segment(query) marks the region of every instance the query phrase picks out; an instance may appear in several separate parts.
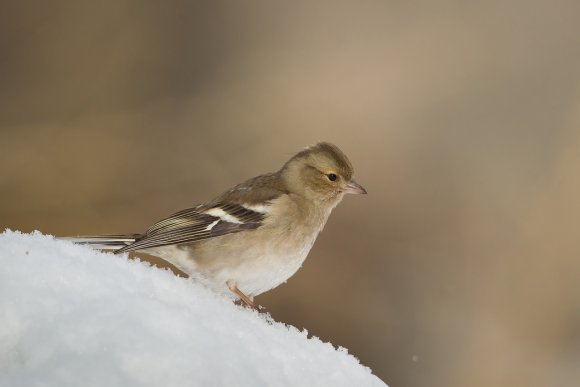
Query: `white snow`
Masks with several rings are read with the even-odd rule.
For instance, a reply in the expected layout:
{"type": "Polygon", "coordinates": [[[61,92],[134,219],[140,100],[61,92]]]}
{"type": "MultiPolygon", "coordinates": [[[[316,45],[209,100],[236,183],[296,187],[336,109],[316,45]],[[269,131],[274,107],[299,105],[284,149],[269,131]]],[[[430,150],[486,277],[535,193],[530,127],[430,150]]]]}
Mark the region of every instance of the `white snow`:
{"type": "Polygon", "coordinates": [[[29,234],[7,231],[0,235],[0,386],[157,386],[385,386],[383,382],[343,349],[337,349],[292,327],[273,321],[264,315],[241,307],[187,279],[176,277],[172,273],[126,257],[103,253],[37,233],[29,234]]]}

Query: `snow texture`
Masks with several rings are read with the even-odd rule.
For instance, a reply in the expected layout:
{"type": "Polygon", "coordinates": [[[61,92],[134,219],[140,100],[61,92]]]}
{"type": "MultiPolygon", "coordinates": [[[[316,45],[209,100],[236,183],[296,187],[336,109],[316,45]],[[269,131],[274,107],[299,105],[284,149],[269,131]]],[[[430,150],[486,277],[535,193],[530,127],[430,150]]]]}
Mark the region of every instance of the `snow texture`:
{"type": "Polygon", "coordinates": [[[262,314],[243,308],[187,279],[177,277],[170,272],[153,267],[143,262],[93,250],[38,233],[28,234],[6,231],[0,235],[0,386],[260,386],[384,386],[383,382],[344,349],[337,349],[292,327],[273,321],[262,314]]]}

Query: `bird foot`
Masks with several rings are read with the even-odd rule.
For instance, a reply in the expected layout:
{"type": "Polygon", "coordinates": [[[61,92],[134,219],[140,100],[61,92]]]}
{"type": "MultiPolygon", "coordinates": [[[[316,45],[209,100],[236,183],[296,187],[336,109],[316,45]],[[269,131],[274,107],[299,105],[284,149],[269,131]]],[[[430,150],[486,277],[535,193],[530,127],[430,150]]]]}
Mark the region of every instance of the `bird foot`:
{"type": "Polygon", "coordinates": [[[249,297],[242,292],[237,286],[236,282],[232,280],[228,280],[226,283],[228,287],[232,292],[238,296],[241,303],[245,305],[258,311],[261,311],[263,308],[255,303],[253,297],[249,297]]]}

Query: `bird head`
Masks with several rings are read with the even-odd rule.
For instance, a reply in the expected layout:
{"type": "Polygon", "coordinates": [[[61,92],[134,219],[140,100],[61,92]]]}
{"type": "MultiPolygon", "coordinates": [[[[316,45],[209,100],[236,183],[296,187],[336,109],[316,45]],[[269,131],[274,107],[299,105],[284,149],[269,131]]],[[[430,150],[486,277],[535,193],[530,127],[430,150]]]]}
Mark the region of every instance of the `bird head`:
{"type": "Polygon", "coordinates": [[[306,148],[292,157],[283,167],[280,172],[290,192],[304,196],[308,199],[320,202],[329,201],[338,203],[346,193],[359,194],[364,194],[368,192],[353,178],[354,170],[346,155],[335,145],[325,142],[320,142],[306,148]]]}

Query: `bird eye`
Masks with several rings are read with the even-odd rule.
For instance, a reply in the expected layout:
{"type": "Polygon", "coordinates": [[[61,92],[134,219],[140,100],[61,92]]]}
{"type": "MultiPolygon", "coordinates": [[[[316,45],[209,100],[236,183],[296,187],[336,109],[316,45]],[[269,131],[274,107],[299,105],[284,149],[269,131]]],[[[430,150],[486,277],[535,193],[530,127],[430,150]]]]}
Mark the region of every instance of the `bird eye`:
{"type": "Polygon", "coordinates": [[[327,175],[328,179],[331,181],[335,181],[337,179],[337,175],[333,173],[331,173],[327,175]]]}

